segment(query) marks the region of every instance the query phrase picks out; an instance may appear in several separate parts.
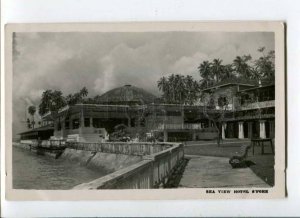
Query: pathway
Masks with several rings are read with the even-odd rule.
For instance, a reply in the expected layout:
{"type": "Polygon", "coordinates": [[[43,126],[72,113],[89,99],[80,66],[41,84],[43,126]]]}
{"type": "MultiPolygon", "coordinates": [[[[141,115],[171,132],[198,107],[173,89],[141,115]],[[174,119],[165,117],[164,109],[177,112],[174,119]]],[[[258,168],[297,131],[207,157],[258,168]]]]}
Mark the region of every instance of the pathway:
{"type": "Polygon", "coordinates": [[[180,182],[180,187],[193,188],[205,188],[234,187],[270,187],[266,183],[255,174],[250,168],[246,168],[232,169],[231,165],[228,162],[230,158],[218,157],[203,156],[189,155],[185,156],[191,158],[186,167],[182,178],[180,182]]]}

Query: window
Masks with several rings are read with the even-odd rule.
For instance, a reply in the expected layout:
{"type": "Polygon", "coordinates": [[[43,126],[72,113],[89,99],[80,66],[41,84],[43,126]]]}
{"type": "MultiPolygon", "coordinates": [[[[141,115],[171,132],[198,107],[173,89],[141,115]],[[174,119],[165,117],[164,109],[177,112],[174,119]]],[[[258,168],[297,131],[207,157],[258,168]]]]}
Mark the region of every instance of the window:
{"type": "Polygon", "coordinates": [[[223,96],[221,97],[219,97],[218,100],[218,106],[222,108],[227,105],[229,104],[227,103],[229,103],[227,98],[223,96]]]}
{"type": "Polygon", "coordinates": [[[73,129],[78,129],[80,125],[79,119],[73,119],[72,123],[73,129]]]}
{"type": "Polygon", "coordinates": [[[136,125],[135,121],[136,122],[134,118],[132,118],[131,121],[131,127],[135,127],[135,123],[136,125]]]}
{"type": "Polygon", "coordinates": [[[84,118],[84,126],[86,127],[90,127],[90,118],[84,118]]]}
{"type": "Polygon", "coordinates": [[[93,118],[93,127],[96,128],[101,128],[101,119],[99,118],[93,118]]]}
{"type": "Polygon", "coordinates": [[[276,90],[272,89],[270,91],[270,100],[275,100],[275,91],[276,90]]]}
{"type": "Polygon", "coordinates": [[[66,119],[65,122],[65,129],[70,129],[70,124],[69,119],[66,119]]]}
{"type": "Polygon", "coordinates": [[[57,130],[60,131],[61,129],[61,122],[58,122],[57,126],[57,130]]]}
{"type": "Polygon", "coordinates": [[[167,116],[181,116],[181,112],[179,111],[167,111],[167,116]]]}
{"type": "Polygon", "coordinates": [[[140,125],[141,127],[145,127],[145,119],[144,118],[140,120],[140,125]]]}

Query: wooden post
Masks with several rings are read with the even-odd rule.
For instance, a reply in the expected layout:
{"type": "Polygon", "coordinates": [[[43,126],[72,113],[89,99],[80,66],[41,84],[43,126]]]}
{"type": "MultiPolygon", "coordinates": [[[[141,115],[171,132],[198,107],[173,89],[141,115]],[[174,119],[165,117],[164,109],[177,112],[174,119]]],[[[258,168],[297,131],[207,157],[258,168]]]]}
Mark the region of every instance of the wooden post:
{"type": "Polygon", "coordinates": [[[167,142],[168,140],[168,134],[167,130],[164,130],[164,142],[167,142]]]}

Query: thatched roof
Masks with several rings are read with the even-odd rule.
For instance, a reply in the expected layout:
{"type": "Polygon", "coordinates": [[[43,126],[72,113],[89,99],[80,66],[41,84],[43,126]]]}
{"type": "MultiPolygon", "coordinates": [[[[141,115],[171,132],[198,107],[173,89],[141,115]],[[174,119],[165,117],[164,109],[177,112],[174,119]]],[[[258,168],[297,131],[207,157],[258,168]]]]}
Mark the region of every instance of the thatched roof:
{"type": "Polygon", "coordinates": [[[154,101],[157,97],[154,95],[140,88],[130,85],[124,85],[126,86],[119,87],[111,90],[107,92],[100,96],[97,100],[97,102],[101,103],[112,104],[129,104],[133,103],[140,104],[146,104],[154,102],[154,101]]]}

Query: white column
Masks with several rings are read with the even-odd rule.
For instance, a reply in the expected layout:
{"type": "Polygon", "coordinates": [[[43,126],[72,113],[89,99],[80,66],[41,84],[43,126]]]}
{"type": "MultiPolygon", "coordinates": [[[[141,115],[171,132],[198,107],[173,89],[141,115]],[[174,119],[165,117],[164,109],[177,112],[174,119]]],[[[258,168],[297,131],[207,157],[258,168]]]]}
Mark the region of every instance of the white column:
{"type": "Polygon", "coordinates": [[[93,119],[94,118],[90,117],[90,127],[93,127],[93,119]]]}
{"type": "Polygon", "coordinates": [[[260,138],[266,138],[265,124],[265,120],[261,120],[259,121],[260,123],[260,138]]]}
{"type": "Polygon", "coordinates": [[[225,139],[225,132],[227,125],[226,123],[222,123],[222,139],[225,139]]]}
{"type": "Polygon", "coordinates": [[[244,139],[244,133],[243,122],[239,122],[239,133],[238,138],[240,139],[244,139]]]}

